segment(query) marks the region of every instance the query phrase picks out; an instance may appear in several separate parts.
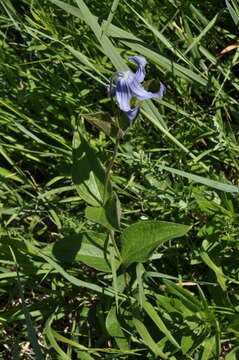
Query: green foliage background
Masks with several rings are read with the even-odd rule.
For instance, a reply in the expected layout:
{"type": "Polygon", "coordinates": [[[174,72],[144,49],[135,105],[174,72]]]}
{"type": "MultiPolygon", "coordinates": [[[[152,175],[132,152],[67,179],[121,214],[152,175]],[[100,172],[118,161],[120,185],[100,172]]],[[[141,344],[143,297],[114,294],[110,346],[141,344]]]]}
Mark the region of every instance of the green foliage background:
{"type": "MultiPolygon", "coordinates": [[[[238,182],[239,159],[238,72],[238,30],[239,0],[223,1],[163,0],[133,1],[112,1],[5,0],[0,3],[0,218],[0,304],[0,352],[3,359],[138,359],[156,359],[238,360],[239,313],[238,182]],[[90,251],[84,234],[91,230],[93,240],[96,233],[104,233],[103,228],[85,216],[86,203],[78,194],[72,181],[72,136],[77,125],[106,167],[112,156],[114,141],[81,118],[80,114],[112,111],[111,101],[106,95],[106,87],[113,72],[136,53],[148,59],[147,80],[151,90],[157,89],[161,80],[168,90],[163,99],[143,103],[139,117],[120,143],[118,156],[110,179],[122,205],[122,228],[143,220],[168,221],[192,226],[186,235],[164,243],[144,264],[140,263],[116,274],[103,261],[102,249],[95,256],[101,259],[97,266],[89,266],[90,251]]],[[[105,241],[104,234],[96,237],[100,247],[105,241]]]]}

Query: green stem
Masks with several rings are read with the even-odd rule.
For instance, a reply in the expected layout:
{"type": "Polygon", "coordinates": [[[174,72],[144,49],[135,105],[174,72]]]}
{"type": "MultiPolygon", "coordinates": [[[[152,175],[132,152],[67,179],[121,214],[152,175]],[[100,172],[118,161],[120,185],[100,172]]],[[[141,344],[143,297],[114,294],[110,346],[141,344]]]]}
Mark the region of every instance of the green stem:
{"type": "MultiPolygon", "coordinates": [[[[108,167],[106,171],[106,176],[104,188],[104,201],[103,206],[105,206],[107,200],[107,191],[109,183],[110,177],[110,173],[112,169],[114,163],[117,156],[119,145],[120,140],[118,136],[117,136],[112,157],[108,167]]],[[[121,259],[121,255],[117,246],[114,235],[114,231],[113,230],[109,230],[109,235],[115,251],[115,255],[117,256],[120,261],[121,259]]]]}
{"type": "Polygon", "coordinates": [[[109,233],[110,239],[113,245],[115,252],[116,255],[120,261],[121,263],[121,255],[116,243],[114,235],[114,231],[113,230],[109,230],[109,233]]]}
{"type": "Polygon", "coordinates": [[[103,204],[104,206],[107,200],[107,191],[109,183],[110,177],[110,173],[112,169],[115,159],[116,159],[119,145],[119,141],[120,141],[118,137],[117,136],[116,142],[114,148],[113,155],[110,162],[108,167],[106,171],[106,176],[104,190],[104,204],[103,204]]]}

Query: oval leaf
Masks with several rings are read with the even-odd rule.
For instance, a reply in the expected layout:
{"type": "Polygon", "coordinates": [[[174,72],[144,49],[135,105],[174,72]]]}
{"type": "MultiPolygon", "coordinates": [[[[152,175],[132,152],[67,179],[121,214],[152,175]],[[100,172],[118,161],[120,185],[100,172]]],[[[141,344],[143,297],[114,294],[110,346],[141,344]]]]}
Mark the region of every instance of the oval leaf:
{"type": "Polygon", "coordinates": [[[160,245],[164,242],[171,239],[182,236],[190,229],[190,226],[167,222],[147,221],[143,221],[134,224],[128,227],[122,234],[120,238],[121,244],[121,254],[124,266],[127,266],[134,262],[144,262],[148,260],[152,252],[160,245]]]}
{"type": "Polygon", "coordinates": [[[116,307],[112,307],[107,316],[106,321],[106,328],[108,332],[115,340],[118,346],[121,350],[129,350],[129,346],[125,336],[122,330],[119,322],[117,316],[116,311],[116,307]]]}
{"type": "Polygon", "coordinates": [[[108,235],[106,234],[96,233],[92,232],[88,232],[83,234],[81,242],[80,248],[76,256],[76,260],[81,261],[87,265],[101,271],[107,272],[111,272],[109,257],[109,253],[106,246],[108,241],[108,235]]]}
{"type": "Polygon", "coordinates": [[[106,179],[105,171],[102,165],[96,155],[95,151],[78,131],[75,131],[73,139],[73,159],[72,178],[78,192],[82,199],[91,205],[95,206],[99,206],[103,204],[104,197],[109,198],[111,194],[111,187],[110,182],[107,190],[105,195],[105,177],[106,179]]]}
{"type": "Polygon", "coordinates": [[[121,213],[120,202],[116,194],[114,194],[107,202],[105,206],[103,207],[96,207],[88,206],[85,211],[85,216],[92,221],[93,221],[102,225],[108,229],[111,230],[116,230],[120,228],[120,219],[121,213]]]}
{"type": "MultiPolygon", "coordinates": [[[[108,234],[97,233],[90,231],[88,232],[83,232],[79,234],[73,234],[67,238],[63,238],[56,242],[50,251],[58,261],[65,262],[80,261],[89,266],[97,270],[105,272],[111,272],[110,262],[109,257],[110,257],[108,245],[108,234]]],[[[118,267],[118,261],[115,266],[118,267]]]]}

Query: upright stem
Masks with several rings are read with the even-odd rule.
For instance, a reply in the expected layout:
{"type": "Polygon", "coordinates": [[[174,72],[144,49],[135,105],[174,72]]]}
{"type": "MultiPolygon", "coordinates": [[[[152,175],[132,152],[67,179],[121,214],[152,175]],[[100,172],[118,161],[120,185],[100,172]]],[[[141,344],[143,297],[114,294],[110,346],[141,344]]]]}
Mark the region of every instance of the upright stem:
{"type": "MultiPolygon", "coordinates": [[[[116,140],[116,142],[114,146],[114,149],[112,157],[108,167],[106,171],[106,176],[104,190],[104,202],[103,207],[106,203],[107,199],[107,191],[109,183],[110,177],[110,173],[112,169],[114,162],[117,156],[119,144],[119,137],[117,137],[116,140]]],[[[115,251],[115,253],[119,260],[121,259],[121,256],[115,240],[114,233],[114,231],[113,230],[109,230],[109,235],[115,251]]]]}
{"type": "Polygon", "coordinates": [[[110,162],[108,167],[106,171],[106,176],[104,190],[104,206],[107,200],[107,191],[109,183],[110,177],[110,173],[114,163],[115,159],[116,159],[119,145],[119,141],[120,141],[118,137],[117,136],[116,142],[114,148],[113,155],[110,162]]]}
{"type": "Polygon", "coordinates": [[[109,233],[110,239],[113,245],[115,252],[116,255],[119,261],[121,261],[121,255],[119,251],[118,247],[116,243],[114,235],[114,231],[113,230],[109,230],[109,233]]]}

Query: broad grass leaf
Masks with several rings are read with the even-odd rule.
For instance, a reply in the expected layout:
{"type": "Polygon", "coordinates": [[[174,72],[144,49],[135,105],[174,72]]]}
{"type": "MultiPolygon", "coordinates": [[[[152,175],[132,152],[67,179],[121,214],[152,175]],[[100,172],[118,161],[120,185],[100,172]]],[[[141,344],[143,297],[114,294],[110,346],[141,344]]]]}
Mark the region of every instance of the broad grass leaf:
{"type": "Polygon", "coordinates": [[[117,316],[116,311],[116,307],[112,307],[107,316],[106,321],[106,328],[108,332],[115,340],[118,346],[121,350],[130,350],[129,345],[122,330],[119,322],[117,316]]]}
{"type": "Polygon", "coordinates": [[[62,349],[58,344],[55,338],[55,335],[53,329],[51,328],[51,324],[53,320],[53,316],[52,316],[47,320],[44,332],[50,344],[54,350],[55,350],[62,360],[70,360],[70,358],[62,349]]]}
{"type": "Polygon", "coordinates": [[[79,349],[80,352],[84,354],[88,354],[90,356],[80,356],[80,360],[88,360],[93,359],[90,355],[89,353],[92,353],[99,358],[99,352],[106,353],[114,353],[122,355],[130,354],[134,354],[136,352],[133,350],[121,350],[109,348],[90,348],[80,344],[78,341],[73,340],[70,338],[64,336],[58,332],[54,330],[51,326],[52,320],[53,320],[53,316],[51,316],[47,321],[45,329],[46,334],[51,344],[59,354],[61,357],[61,359],[68,360],[73,358],[71,357],[69,358],[58,345],[57,340],[62,343],[74,348],[79,349]]]}
{"type": "Polygon", "coordinates": [[[117,8],[119,4],[119,0],[114,0],[111,7],[106,23],[103,26],[103,34],[107,34],[109,26],[111,23],[116,12],[117,8]]]}
{"type": "Polygon", "coordinates": [[[185,56],[188,52],[196,46],[209,30],[214,26],[220,15],[220,13],[217,13],[213,18],[212,20],[208,22],[208,23],[197,37],[192,41],[187,49],[184,53],[183,55],[185,56]]]}
{"type": "Polygon", "coordinates": [[[15,172],[11,171],[10,171],[7,169],[0,167],[0,178],[3,178],[3,182],[5,178],[12,178],[10,179],[18,182],[23,183],[24,183],[24,180],[15,174],[15,172]]]}
{"type": "Polygon", "coordinates": [[[111,194],[111,187],[110,182],[105,194],[105,188],[104,184],[106,178],[105,171],[96,154],[92,147],[88,143],[84,137],[77,131],[75,131],[73,139],[73,157],[72,178],[77,190],[78,194],[89,204],[94,206],[98,206],[102,205],[104,200],[105,195],[108,199],[111,194]]]}
{"type": "Polygon", "coordinates": [[[143,221],[134,224],[128,227],[122,234],[120,238],[121,246],[121,254],[124,266],[127,266],[135,262],[144,262],[148,260],[150,255],[155,249],[166,241],[171,239],[185,235],[190,228],[190,226],[168,222],[150,221],[143,221]]]}

